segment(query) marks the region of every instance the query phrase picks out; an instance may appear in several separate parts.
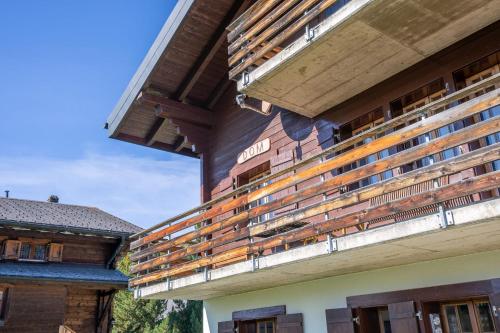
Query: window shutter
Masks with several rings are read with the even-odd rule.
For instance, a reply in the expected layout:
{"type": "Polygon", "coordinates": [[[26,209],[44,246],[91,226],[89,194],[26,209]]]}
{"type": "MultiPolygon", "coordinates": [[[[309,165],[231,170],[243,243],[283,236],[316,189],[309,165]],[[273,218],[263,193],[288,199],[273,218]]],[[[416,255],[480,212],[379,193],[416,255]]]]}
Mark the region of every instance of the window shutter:
{"type": "Polygon", "coordinates": [[[21,242],[17,240],[6,240],[5,243],[4,251],[3,256],[4,259],[18,259],[20,254],[21,244],[21,242]]]}
{"type": "Polygon", "coordinates": [[[53,262],[61,262],[62,260],[63,248],[63,244],[53,243],[52,242],[49,246],[49,254],[47,260],[53,262]]]}
{"type": "Polygon", "coordinates": [[[303,318],[302,314],[292,314],[288,315],[281,315],[277,316],[277,322],[276,333],[303,333],[303,318]]]}
{"type": "Polygon", "coordinates": [[[218,325],[218,333],[234,333],[235,331],[234,326],[234,322],[232,321],[226,321],[224,322],[219,322],[218,325]]]}
{"type": "Polygon", "coordinates": [[[409,302],[394,303],[388,305],[389,315],[392,333],[417,333],[419,332],[417,319],[417,315],[415,311],[415,305],[413,301],[407,301],[409,302]]]}
{"type": "Polygon", "coordinates": [[[355,333],[352,311],[350,308],[338,308],[336,309],[330,309],[326,310],[326,314],[327,330],[328,333],[355,333]]]}
{"type": "Polygon", "coordinates": [[[500,292],[489,295],[491,296],[490,297],[490,303],[491,307],[497,330],[499,330],[500,328],[500,292]]]}

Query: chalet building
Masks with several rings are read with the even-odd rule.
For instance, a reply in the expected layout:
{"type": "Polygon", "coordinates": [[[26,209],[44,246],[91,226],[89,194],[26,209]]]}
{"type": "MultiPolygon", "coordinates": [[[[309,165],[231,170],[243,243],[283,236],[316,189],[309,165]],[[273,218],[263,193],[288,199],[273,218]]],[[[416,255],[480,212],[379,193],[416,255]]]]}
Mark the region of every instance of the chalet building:
{"type": "Polygon", "coordinates": [[[128,236],[142,229],[94,207],[89,207],[61,204],[56,196],[51,196],[48,202],[4,198],[0,199],[0,332],[4,333],[57,333],[103,333],[111,332],[113,295],[118,289],[127,289],[127,277],[115,269],[116,262],[128,245],[128,236]]]}
{"type": "Polygon", "coordinates": [[[134,276],[129,282],[137,298],[184,299],[204,300],[204,333],[337,333],[356,332],[431,333],[500,332],[500,4],[499,0],[442,1],[426,0],[180,0],[106,123],[111,138],[200,159],[201,176],[201,205],[135,235],[131,243],[134,276]]]}

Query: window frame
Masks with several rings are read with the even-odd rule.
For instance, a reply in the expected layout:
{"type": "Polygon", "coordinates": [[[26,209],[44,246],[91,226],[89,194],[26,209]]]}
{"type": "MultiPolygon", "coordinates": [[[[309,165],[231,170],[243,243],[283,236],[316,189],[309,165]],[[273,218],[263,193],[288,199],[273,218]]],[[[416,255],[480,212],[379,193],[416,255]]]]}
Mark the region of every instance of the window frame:
{"type": "Polygon", "coordinates": [[[7,320],[8,308],[8,303],[10,291],[9,287],[5,286],[0,286],[0,291],[1,295],[0,300],[0,327],[4,325],[5,321],[7,320]]]}

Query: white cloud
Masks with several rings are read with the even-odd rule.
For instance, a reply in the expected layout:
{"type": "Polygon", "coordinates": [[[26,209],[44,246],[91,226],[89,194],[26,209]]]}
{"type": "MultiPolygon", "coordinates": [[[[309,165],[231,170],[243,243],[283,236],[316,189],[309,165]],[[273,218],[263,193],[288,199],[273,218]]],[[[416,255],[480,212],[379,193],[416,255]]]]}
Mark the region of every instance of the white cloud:
{"type": "Polygon", "coordinates": [[[118,155],[87,154],[84,158],[70,160],[30,157],[3,158],[0,162],[0,190],[11,190],[11,197],[38,200],[46,200],[51,193],[58,195],[61,203],[95,206],[112,214],[143,227],[150,226],[199,204],[199,160],[178,158],[168,161],[161,161],[148,158],[131,157],[118,155]]]}

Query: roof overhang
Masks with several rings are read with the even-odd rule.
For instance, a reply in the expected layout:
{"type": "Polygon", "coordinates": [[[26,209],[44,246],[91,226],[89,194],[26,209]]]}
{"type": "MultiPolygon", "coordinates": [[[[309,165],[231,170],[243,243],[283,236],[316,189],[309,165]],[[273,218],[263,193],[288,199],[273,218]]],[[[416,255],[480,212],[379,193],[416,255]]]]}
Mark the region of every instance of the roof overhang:
{"type": "Polygon", "coordinates": [[[211,126],[212,109],[219,98],[231,84],[227,76],[228,67],[220,64],[227,64],[227,26],[249,6],[251,0],[184,0],[178,2],[160,32],[158,36],[109,117],[106,124],[109,136],[116,139],[166,151],[193,157],[197,157],[208,148],[207,140],[211,126]],[[192,121],[193,115],[201,121],[192,121]]]}
{"type": "Polygon", "coordinates": [[[195,0],[178,1],[172,12],[163,26],[159,34],[139,67],[126,88],[112,112],[108,117],[107,121],[108,133],[111,137],[118,135],[118,129],[121,123],[129,111],[132,105],[150,77],[159,60],[171,41],[175,33],[180,28],[181,24],[195,0]]]}

